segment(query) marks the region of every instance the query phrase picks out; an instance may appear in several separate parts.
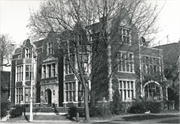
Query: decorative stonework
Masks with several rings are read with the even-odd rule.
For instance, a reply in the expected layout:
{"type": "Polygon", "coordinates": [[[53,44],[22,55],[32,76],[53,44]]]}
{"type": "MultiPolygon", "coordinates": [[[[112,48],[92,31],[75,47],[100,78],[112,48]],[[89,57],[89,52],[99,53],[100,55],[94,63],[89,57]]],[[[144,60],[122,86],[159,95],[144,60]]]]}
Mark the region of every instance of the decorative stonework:
{"type": "Polygon", "coordinates": [[[55,61],[59,60],[58,59],[52,56],[51,56],[46,59],[42,61],[44,62],[55,61]]]}

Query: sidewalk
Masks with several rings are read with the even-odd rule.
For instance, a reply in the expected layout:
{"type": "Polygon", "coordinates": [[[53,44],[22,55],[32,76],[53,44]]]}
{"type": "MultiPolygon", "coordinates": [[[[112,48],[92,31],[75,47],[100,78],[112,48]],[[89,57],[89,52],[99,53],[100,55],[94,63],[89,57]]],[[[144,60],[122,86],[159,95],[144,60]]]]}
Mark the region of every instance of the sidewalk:
{"type": "MultiPolygon", "coordinates": [[[[175,112],[177,113],[160,113],[156,114],[152,113],[146,114],[134,114],[118,115],[111,118],[91,118],[91,124],[95,124],[110,123],[119,123],[132,124],[130,123],[137,124],[152,124],[163,121],[175,119],[179,119],[180,115],[180,112],[175,112]]],[[[13,123],[17,124],[32,123],[34,124],[39,123],[44,123],[48,124],[50,123],[57,124],[61,123],[62,124],[73,124],[77,122],[69,120],[68,119],[52,120],[33,120],[33,122],[28,122],[28,121],[24,119],[25,120],[18,120],[18,118],[16,119],[12,119],[5,121],[0,121],[1,124],[13,123]]],[[[80,122],[79,122],[76,124],[80,123],[82,124],[84,118],[80,118],[80,122]]],[[[163,124],[165,124],[164,121],[163,124]]],[[[24,117],[23,115],[22,118],[24,117]]]]}

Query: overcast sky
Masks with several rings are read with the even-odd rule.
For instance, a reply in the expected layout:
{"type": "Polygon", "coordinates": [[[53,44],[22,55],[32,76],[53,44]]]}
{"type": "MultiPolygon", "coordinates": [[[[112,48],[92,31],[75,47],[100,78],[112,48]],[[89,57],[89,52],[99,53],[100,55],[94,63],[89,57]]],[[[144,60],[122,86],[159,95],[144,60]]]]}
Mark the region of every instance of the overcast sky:
{"type": "MultiPolygon", "coordinates": [[[[29,10],[38,10],[39,8],[39,4],[44,0],[1,0],[0,5],[0,34],[9,34],[16,43],[20,43],[26,39],[28,38],[29,30],[26,26],[28,23],[30,12],[29,10]]],[[[157,45],[159,40],[161,44],[164,44],[174,42],[178,42],[178,41],[180,37],[180,0],[157,0],[159,5],[162,6],[165,2],[165,5],[160,15],[158,23],[162,30],[157,34],[157,38],[155,42],[157,45]],[[169,37],[169,41],[167,40],[169,37]]],[[[150,1],[154,1],[156,0],[152,0],[150,1]]]]}

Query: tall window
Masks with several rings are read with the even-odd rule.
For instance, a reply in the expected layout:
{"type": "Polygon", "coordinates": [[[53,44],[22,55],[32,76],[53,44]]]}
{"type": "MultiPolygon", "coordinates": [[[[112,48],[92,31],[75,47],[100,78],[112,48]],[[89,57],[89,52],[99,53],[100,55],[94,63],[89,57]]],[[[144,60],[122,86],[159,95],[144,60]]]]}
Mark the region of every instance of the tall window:
{"type": "Polygon", "coordinates": [[[22,100],[23,102],[23,88],[16,88],[16,103],[21,103],[22,100]]]}
{"type": "Polygon", "coordinates": [[[145,88],[145,99],[149,100],[148,99],[150,100],[155,99],[156,100],[160,100],[160,87],[155,83],[150,83],[146,85],[145,88]]]}
{"type": "Polygon", "coordinates": [[[17,66],[17,81],[22,81],[23,79],[23,65],[19,65],[21,66],[17,66]]]}
{"type": "Polygon", "coordinates": [[[51,64],[48,64],[47,67],[47,77],[51,77],[51,64]]]}
{"type": "Polygon", "coordinates": [[[42,67],[42,78],[46,78],[46,66],[44,64],[42,67]]]}
{"type": "Polygon", "coordinates": [[[70,56],[67,58],[65,58],[65,72],[66,74],[70,74],[73,73],[72,68],[76,69],[75,68],[75,63],[76,65],[75,60],[75,55],[76,54],[72,53],[68,55],[70,56]]]}
{"type": "Polygon", "coordinates": [[[53,43],[51,42],[49,43],[47,43],[47,54],[53,54],[53,43]]]}
{"type": "Polygon", "coordinates": [[[33,66],[29,65],[25,65],[25,80],[30,80],[34,78],[34,77],[33,74],[34,76],[33,71],[33,66]]]}
{"type": "Polygon", "coordinates": [[[29,49],[25,49],[25,58],[30,58],[30,53],[29,49]]]}
{"type": "Polygon", "coordinates": [[[122,101],[123,100],[124,101],[128,100],[132,100],[135,96],[135,85],[134,81],[119,80],[119,89],[122,101]]]}
{"type": "Polygon", "coordinates": [[[134,72],[134,55],[132,53],[126,52],[119,52],[117,55],[118,69],[118,71],[123,72],[134,72]]]}
{"type": "Polygon", "coordinates": [[[84,89],[81,83],[79,81],[78,84],[78,101],[82,101],[84,96],[84,89]]]}
{"type": "Polygon", "coordinates": [[[65,87],[66,91],[65,89],[66,97],[66,101],[68,102],[72,101],[76,101],[75,98],[75,82],[67,82],[69,83],[65,83],[65,87]]]}
{"type": "Polygon", "coordinates": [[[89,73],[88,72],[88,54],[80,54],[80,59],[82,66],[84,75],[85,74],[89,73]]]}
{"type": "Polygon", "coordinates": [[[30,101],[30,87],[26,87],[25,90],[25,103],[29,103],[30,101]]]}
{"type": "Polygon", "coordinates": [[[52,64],[51,67],[51,77],[55,77],[56,76],[55,73],[56,75],[55,70],[55,64],[52,64]]]}
{"type": "MultiPolygon", "coordinates": [[[[84,99],[84,89],[82,83],[78,82],[78,101],[83,101],[84,99]]],[[[86,85],[89,89],[89,82],[86,82],[86,85]]],[[[88,95],[88,100],[90,100],[90,95],[88,95]]],[[[87,79],[86,78],[86,80],[87,80],[87,79]]]]}
{"type": "Polygon", "coordinates": [[[120,36],[119,34],[120,38],[120,41],[121,43],[130,44],[130,30],[127,28],[120,27],[119,32],[120,36]]]}
{"type": "Polygon", "coordinates": [[[156,58],[148,56],[143,56],[142,58],[142,62],[143,72],[147,74],[156,74],[161,72],[161,66],[160,61],[162,61],[158,58],[156,58]]]}

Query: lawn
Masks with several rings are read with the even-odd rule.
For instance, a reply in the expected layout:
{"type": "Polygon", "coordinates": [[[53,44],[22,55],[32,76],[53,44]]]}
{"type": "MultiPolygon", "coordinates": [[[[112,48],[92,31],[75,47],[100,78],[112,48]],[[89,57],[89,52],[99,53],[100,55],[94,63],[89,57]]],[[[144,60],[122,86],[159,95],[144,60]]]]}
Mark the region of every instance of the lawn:
{"type": "MultiPolygon", "coordinates": [[[[34,115],[33,118],[33,120],[67,120],[66,116],[62,115],[34,115]]],[[[24,115],[26,116],[22,116],[14,118],[11,118],[7,121],[11,122],[19,120],[24,120],[29,121],[29,115],[24,115]]]]}
{"type": "Polygon", "coordinates": [[[153,115],[149,114],[151,115],[137,115],[127,116],[117,119],[112,120],[115,121],[140,121],[154,119],[166,118],[173,117],[179,117],[179,115],[153,115]]]}
{"type": "Polygon", "coordinates": [[[180,123],[180,119],[175,119],[171,120],[167,120],[159,122],[157,123],[180,123]]]}

